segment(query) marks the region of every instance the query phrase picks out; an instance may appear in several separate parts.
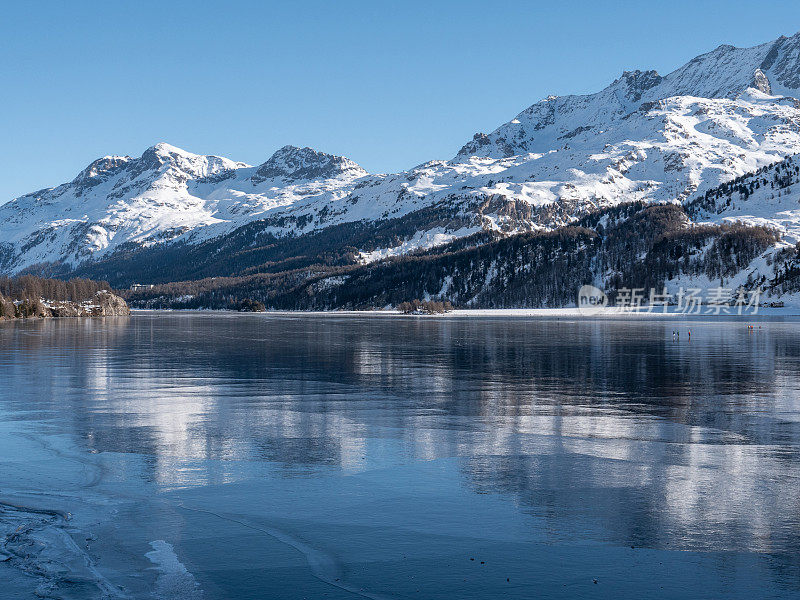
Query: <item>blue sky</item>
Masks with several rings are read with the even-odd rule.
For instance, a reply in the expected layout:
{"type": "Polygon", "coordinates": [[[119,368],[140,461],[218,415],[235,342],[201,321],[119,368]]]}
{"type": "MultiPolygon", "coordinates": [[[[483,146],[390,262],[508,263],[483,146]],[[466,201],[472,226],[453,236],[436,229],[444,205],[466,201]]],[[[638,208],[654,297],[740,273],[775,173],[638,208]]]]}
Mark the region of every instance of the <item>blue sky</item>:
{"type": "Polygon", "coordinates": [[[160,140],[194,152],[218,154],[258,165],[284,144],[304,145],[350,157],[372,172],[401,171],[431,158],[450,158],[476,131],[489,131],[548,94],[585,93],[600,90],[626,69],[653,68],[665,74],[696,55],[726,42],[746,47],[800,31],[800,2],[560,2],[446,1],[364,2],[306,0],[302,2],[64,2],[6,3],[0,23],[0,45],[3,109],[0,113],[0,203],[24,193],[70,180],[93,159],[108,154],[138,154],[160,140]]]}

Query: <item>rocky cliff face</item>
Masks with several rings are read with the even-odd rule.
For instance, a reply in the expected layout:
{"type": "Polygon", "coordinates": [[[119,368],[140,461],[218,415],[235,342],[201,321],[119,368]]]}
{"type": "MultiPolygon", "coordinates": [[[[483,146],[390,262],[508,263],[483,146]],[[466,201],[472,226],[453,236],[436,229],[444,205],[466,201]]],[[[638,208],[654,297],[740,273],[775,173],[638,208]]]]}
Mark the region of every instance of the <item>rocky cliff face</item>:
{"type": "Polygon", "coordinates": [[[7,319],[65,317],[89,317],[126,316],[130,315],[130,309],[124,299],[108,291],[98,291],[92,299],[81,302],[69,301],[53,301],[45,299],[26,300],[14,302],[0,297],[0,320],[7,319]]]}
{"type": "Polygon", "coordinates": [[[91,311],[91,316],[125,316],[130,315],[130,310],[125,300],[119,296],[108,292],[99,292],[95,297],[95,306],[91,311]]]}
{"type": "Polygon", "coordinates": [[[112,316],[125,316],[130,315],[130,310],[125,300],[119,296],[107,291],[99,291],[91,300],[79,303],[77,302],[44,302],[46,309],[50,312],[49,316],[58,317],[89,317],[112,316]]]}

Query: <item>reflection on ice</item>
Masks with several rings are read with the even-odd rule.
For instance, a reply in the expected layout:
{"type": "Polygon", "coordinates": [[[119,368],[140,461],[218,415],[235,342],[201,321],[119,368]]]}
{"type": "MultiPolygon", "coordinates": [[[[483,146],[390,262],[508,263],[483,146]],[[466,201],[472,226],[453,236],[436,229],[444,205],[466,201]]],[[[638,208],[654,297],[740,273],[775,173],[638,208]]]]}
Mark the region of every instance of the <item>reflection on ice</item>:
{"type": "MultiPolygon", "coordinates": [[[[223,315],[138,315],[128,320],[14,325],[0,329],[3,344],[16,350],[0,357],[0,366],[14,390],[0,405],[4,420],[25,420],[70,436],[82,450],[102,455],[141,456],[141,461],[119,461],[105,480],[134,488],[150,484],[158,494],[203,493],[205,507],[219,502],[226,507],[260,497],[265,513],[274,512],[277,491],[303,485],[289,480],[321,481],[312,501],[323,503],[332,478],[382,474],[375,502],[387,502],[402,488],[401,471],[427,461],[441,461],[443,471],[455,473],[469,505],[487,494],[509,501],[547,543],[604,543],[615,547],[708,552],[749,552],[773,555],[777,581],[800,587],[800,477],[800,325],[768,322],[759,334],[750,334],[735,320],[692,324],[692,344],[672,341],[669,322],[635,322],[337,318],[223,315]]],[[[162,571],[192,577],[167,539],[155,542],[148,556],[162,571]]],[[[432,472],[415,472],[433,489],[439,484],[432,472]]],[[[259,524],[261,530],[284,531],[273,524],[259,524]]],[[[522,536],[508,542],[531,543],[522,536]]]]}

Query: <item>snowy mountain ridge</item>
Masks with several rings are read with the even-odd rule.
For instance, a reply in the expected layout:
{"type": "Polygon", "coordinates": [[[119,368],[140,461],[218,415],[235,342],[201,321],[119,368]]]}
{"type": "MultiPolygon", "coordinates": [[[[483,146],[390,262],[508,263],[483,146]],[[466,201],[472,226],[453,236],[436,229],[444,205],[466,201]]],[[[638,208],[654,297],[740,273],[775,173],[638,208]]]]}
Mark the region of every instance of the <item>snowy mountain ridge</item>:
{"type": "MultiPolygon", "coordinates": [[[[750,48],[723,45],[664,76],[652,71],[628,71],[597,94],[546,98],[489,134],[476,134],[451,161],[431,161],[403,173],[369,174],[352,160],[306,148],[284,146],[258,167],[221,157],[197,155],[163,143],[148,148],[139,158],[108,156],[94,161],[69,183],[23,196],[0,207],[0,272],[47,271],[56,267],[64,272],[127,252],[135,261],[135,249],[179,243],[194,246],[258,225],[260,234],[289,240],[349,223],[378,224],[400,219],[414,227],[391,240],[360,241],[361,260],[370,261],[440,244],[480,231],[511,233],[555,229],[593,212],[627,202],[686,202],[708,190],[800,151],[800,38],[799,34],[750,48]]],[[[771,219],[766,205],[736,219],[767,219],[784,233],[784,243],[794,242],[800,233],[794,213],[771,219]]],[[[721,221],[731,217],[724,212],[709,217],[721,221]]]]}
{"type": "Polygon", "coordinates": [[[481,156],[499,157],[539,151],[552,147],[553,137],[557,140],[567,139],[588,130],[581,127],[570,129],[556,126],[567,115],[587,123],[597,122],[598,126],[589,126],[595,130],[616,119],[625,119],[636,111],[648,109],[648,104],[676,97],[736,100],[753,88],[766,95],[786,96],[796,98],[800,93],[800,33],[789,38],[782,36],[778,40],[751,48],[739,48],[729,45],[723,45],[710,52],[693,59],[678,69],[663,77],[655,71],[628,71],[599,93],[581,96],[552,96],[528,108],[511,121],[486,136],[479,134],[458,153],[460,157],[481,156]],[[548,137],[547,129],[556,129],[561,135],[548,137]]]}

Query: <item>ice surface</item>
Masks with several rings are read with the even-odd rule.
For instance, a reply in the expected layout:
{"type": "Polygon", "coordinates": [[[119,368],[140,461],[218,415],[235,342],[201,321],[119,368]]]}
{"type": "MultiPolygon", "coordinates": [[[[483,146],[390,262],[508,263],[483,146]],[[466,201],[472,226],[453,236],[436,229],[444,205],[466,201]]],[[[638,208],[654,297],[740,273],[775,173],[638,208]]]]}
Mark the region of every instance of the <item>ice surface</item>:
{"type": "Polygon", "coordinates": [[[30,598],[36,591],[53,598],[347,599],[352,598],[573,598],[577,597],[782,598],[797,596],[798,483],[798,321],[782,313],[761,319],[755,332],[736,319],[693,320],[691,341],[670,337],[679,319],[580,319],[568,317],[409,318],[348,315],[139,313],[126,320],[3,323],[0,328],[0,365],[6,393],[0,396],[0,549],[9,559],[0,562],[4,599],[30,598]]]}

